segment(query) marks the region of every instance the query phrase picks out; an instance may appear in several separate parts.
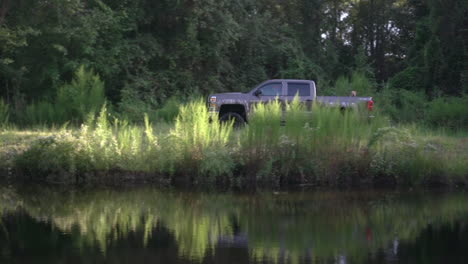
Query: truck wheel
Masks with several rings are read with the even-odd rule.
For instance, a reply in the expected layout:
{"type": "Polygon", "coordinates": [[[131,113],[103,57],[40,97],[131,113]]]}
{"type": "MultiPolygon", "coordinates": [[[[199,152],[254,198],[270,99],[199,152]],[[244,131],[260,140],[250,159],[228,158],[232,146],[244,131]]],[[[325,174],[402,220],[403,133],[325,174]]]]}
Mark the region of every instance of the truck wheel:
{"type": "Polygon", "coordinates": [[[234,112],[229,112],[224,114],[219,118],[220,122],[227,122],[233,120],[234,120],[233,127],[236,128],[240,128],[244,126],[245,125],[245,121],[243,117],[239,114],[234,112]]]}

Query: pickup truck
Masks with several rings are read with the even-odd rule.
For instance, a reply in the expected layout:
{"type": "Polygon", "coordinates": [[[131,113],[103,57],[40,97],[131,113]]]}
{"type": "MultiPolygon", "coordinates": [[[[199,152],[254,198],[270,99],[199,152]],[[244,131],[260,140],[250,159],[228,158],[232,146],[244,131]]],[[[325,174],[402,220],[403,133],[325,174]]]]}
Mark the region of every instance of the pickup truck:
{"type": "Polygon", "coordinates": [[[282,102],[291,102],[297,94],[301,102],[305,103],[310,111],[313,102],[336,107],[341,109],[356,108],[361,104],[365,104],[369,112],[373,110],[374,103],[371,97],[341,96],[316,96],[316,86],[314,81],[310,80],[277,79],[266,81],[260,84],[248,93],[225,93],[213,94],[208,97],[208,104],[210,115],[218,115],[220,121],[234,120],[234,126],[241,126],[247,122],[255,104],[262,103],[278,99],[282,102]]]}

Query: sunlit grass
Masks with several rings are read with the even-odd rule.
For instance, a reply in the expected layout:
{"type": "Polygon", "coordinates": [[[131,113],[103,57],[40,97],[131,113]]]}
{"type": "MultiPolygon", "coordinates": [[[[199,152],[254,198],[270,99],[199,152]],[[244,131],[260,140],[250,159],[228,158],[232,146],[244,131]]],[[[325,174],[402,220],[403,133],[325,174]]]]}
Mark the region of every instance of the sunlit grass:
{"type": "Polygon", "coordinates": [[[102,174],[112,178],[112,172],[127,173],[143,173],[149,177],[172,182],[184,182],[190,184],[236,186],[268,186],[277,187],[292,184],[330,185],[393,184],[399,185],[442,184],[451,185],[466,184],[468,167],[465,161],[468,157],[466,136],[461,133],[455,136],[449,136],[442,131],[434,131],[415,126],[391,126],[387,118],[377,112],[370,118],[366,110],[345,110],[313,104],[310,112],[296,99],[284,106],[278,101],[257,105],[245,128],[233,132],[232,124],[219,124],[216,118],[211,122],[203,100],[194,101],[181,106],[175,123],[153,122],[145,115],[143,125],[136,125],[111,116],[104,105],[98,117],[90,116],[81,127],[39,128],[35,131],[2,130],[0,138],[2,162],[22,173],[38,180],[68,183],[98,180],[102,174]]]}

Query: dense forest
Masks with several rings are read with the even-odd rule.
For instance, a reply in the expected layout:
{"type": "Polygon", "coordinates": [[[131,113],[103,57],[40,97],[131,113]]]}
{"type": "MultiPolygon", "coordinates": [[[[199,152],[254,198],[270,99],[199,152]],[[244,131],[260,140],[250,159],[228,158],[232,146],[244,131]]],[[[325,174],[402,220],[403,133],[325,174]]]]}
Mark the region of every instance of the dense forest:
{"type": "Polygon", "coordinates": [[[425,118],[428,112],[414,111],[402,114],[396,111],[410,105],[416,109],[422,105],[440,114],[435,120],[443,125],[466,126],[468,120],[460,121],[465,113],[468,87],[468,0],[225,0],[0,0],[0,117],[9,115],[10,119],[29,123],[40,118],[34,116],[41,112],[54,112],[53,105],[72,105],[77,96],[70,87],[79,86],[81,81],[101,88],[81,95],[83,101],[93,97],[98,103],[103,95],[117,112],[126,113],[131,117],[160,108],[173,96],[184,98],[190,95],[227,91],[246,91],[263,80],[274,78],[300,78],[317,80],[320,94],[334,94],[346,92],[353,83],[363,83],[372,89],[358,88],[361,92],[384,96],[379,103],[395,118],[405,118],[409,121],[425,118]],[[441,108],[459,106],[447,112],[454,122],[446,124],[447,116],[440,116],[441,108]]]}

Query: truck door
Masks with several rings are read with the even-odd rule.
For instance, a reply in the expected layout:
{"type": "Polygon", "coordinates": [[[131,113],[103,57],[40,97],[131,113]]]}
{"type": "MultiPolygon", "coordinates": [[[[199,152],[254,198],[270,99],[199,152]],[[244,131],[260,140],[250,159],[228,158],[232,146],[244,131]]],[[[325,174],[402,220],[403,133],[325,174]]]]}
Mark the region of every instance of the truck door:
{"type": "Polygon", "coordinates": [[[287,83],[287,93],[285,98],[288,103],[291,103],[296,95],[300,96],[299,97],[300,102],[305,104],[308,111],[310,111],[312,107],[314,96],[312,93],[312,89],[311,84],[310,82],[303,82],[293,81],[287,83]]]}
{"type": "Polygon", "coordinates": [[[251,101],[251,109],[255,104],[260,103],[267,103],[273,101],[277,99],[281,102],[285,101],[284,100],[284,91],[283,82],[279,81],[277,82],[269,82],[261,86],[253,92],[254,96],[256,96],[256,98],[255,99],[251,101]]]}

